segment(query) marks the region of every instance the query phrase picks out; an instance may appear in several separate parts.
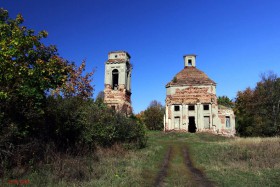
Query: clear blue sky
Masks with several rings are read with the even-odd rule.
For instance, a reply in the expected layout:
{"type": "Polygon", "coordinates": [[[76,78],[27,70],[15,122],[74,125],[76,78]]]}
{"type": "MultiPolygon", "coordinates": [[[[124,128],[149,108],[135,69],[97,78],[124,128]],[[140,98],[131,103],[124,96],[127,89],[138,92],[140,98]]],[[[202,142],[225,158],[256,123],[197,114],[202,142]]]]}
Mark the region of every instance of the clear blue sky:
{"type": "Polygon", "coordinates": [[[9,11],[11,17],[15,17],[17,13],[21,13],[25,19],[25,25],[37,31],[48,30],[49,37],[43,41],[47,44],[55,44],[58,48],[60,55],[65,58],[80,64],[83,59],[87,60],[88,70],[96,67],[96,72],[94,76],[95,96],[104,89],[104,63],[107,59],[108,52],[115,50],[124,50],[130,53],[134,68],[132,74],[132,102],[135,114],[145,109],[153,99],[165,104],[165,86],[183,67],[183,54],[197,53],[197,68],[203,71],[217,83],[217,96],[225,95],[231,98],[235,98],[237,91],[242,90],[249,86],[253,88],[260,79],[260,74],[271,70],[280,75],[280,0],[274,0],[1,0],[0,5],[9,11]]]}

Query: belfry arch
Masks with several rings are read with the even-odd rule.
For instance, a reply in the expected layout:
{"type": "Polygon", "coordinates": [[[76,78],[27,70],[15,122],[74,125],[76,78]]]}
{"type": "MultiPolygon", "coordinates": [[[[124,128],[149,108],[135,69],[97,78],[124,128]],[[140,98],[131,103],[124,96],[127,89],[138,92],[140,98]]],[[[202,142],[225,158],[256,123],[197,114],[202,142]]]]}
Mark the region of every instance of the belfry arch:
{"type": "Polygon", "coordinates": [[[112,88],[113,90],[117,90],[118,89],[119,81],[119,71],[116,69],[115,68],[112,72],[112,88]]]}

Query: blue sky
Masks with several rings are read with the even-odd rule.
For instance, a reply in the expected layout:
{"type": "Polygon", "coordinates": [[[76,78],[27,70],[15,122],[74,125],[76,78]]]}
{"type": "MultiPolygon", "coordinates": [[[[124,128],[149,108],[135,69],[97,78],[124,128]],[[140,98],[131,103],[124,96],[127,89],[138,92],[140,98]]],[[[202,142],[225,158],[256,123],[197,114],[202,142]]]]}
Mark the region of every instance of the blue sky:
{"type": "Polygon", "coordinates": [[[35,0],[1,0],[0,5],[9,11],[11,17],[15,17],[17,13],[21,13],[25,19],[24,25],[37,31],[47,30],[50,36],[42,42],[49,44],[54,44],[58,47],[59,53],[62,57],[80,64],[84,58],[87,62],[87,71],[96,67],[96,73],[94,74],[95,96],[104,89],[104,63],[107,59],[108,52],[116,50],[124,50],[130,53],[133,66],[132,79],[132,103],[135,114],[145,109],[153,99],[165,104],[165,86],[183,67],[183,55],[192,53],[197,54],[197,68],[203,71],[217,83],[217,96],[225,95],[231,98],[235,98],[237,91],[242,90],[249,86],[253,88],[260,79],[260,74],[264,72],[273,71],[280,76],[280,0],[274,0],[133,0],[35,0]]]}

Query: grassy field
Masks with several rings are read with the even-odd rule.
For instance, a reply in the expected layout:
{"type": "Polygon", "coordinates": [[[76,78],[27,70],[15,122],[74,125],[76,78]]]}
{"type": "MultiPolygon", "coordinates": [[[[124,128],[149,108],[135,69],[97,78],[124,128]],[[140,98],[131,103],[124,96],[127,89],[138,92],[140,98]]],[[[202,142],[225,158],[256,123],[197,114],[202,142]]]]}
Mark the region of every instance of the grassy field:
{"type": "MultiPolygon", "coordinates": [[[[196,182],[191,176],[191,174],[185,166],[182,148],[187,147],[190,152],[190,157],[196,167],[203,172],[209,180],[213,181],[216,186],[280,186],[280,138],[227,138],[209,134],[199,133],[194,134],[186,133],[171,133],[165,134],[161,132],[149,132],[148,146],[140,150],[127,150],[122,147],[117,145],[109,149],[97,149],[96,154],[89,158],[79,157],[68,157],[64,155],[57,155],[50,165],[44,165],[39,169],[35,169],[27,175],[20,177],[20,179],[28,179],[31,186],[154,186],[159,171],[167,151],[172,146],[172,151],[167,175],[164,180],[164,186],[196,186],[196,182]]],[[[5,179],[3,183],[5,187],[5,179]]]]}

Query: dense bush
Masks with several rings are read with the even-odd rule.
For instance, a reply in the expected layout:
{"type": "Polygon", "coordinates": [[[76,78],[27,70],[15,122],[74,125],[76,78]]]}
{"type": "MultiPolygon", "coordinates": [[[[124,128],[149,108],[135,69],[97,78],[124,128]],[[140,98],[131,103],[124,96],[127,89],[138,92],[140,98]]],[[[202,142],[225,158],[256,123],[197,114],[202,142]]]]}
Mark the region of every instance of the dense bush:
{"type": "Polygon", "coordinates": [[[136,143],[138,148],[145,145],[145,131],[144,126],[132,119],[126,117],[122,114],[108,108],[99,102],[94,103],[92,99],[85,100],[79,97],[63,98],[49,98],[49,102],[47,116],[48,128],[49,137],[53,136],[52,139],[62,145],[92,144],[98,144],[104,146],[109,146],[119,142],[136,143]],[[57,106],[54,109],[53,106],[57,106]]]}
{"type": "Polygon", "coordinates": [[[44,147],[51,145],[52,149],[57,153],[59,152],[71,154],[92,154],[96,146],[103,146],[107,147],[116,144],[123,144],[129,148],[143,148],[146,144],[145,126],[133,119],[129,118],[106,107],[104,104],[95,102],[90,99],[85,99],[78,97],[63,98],[61,97],[49,97],[47,100],[44,117],[37,126],[28,132],[28,136],[20,139],[17,135],[17,129],[13,130],[12,128],[1,131],[0,142],[0,149],[1,169],[3,172],[5,167],[6,169],[18,166],[29,166],[32,159],[32,164],[36,164],[36,162],[45,158],[45,151],[44,147]]]}

